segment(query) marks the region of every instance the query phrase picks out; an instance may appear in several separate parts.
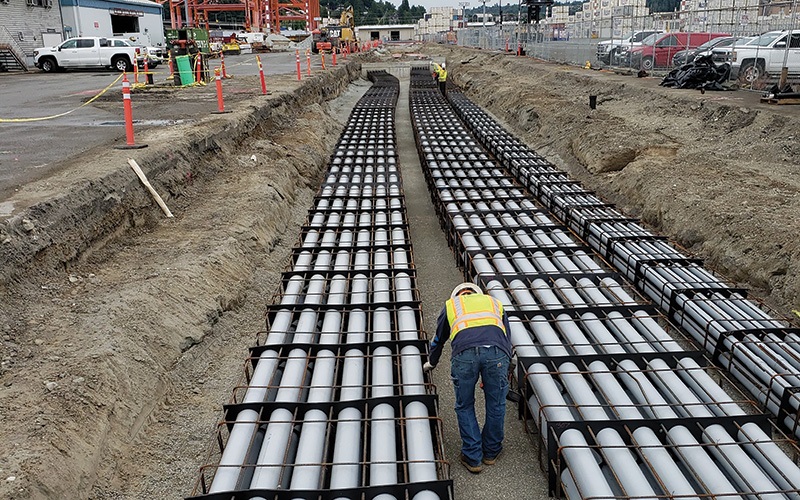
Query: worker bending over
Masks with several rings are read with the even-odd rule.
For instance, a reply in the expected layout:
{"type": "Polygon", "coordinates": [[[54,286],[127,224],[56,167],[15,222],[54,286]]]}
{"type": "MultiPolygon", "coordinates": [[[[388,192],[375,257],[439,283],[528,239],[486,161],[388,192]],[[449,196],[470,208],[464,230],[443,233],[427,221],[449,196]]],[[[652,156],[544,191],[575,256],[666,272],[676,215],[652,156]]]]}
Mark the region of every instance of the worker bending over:
{"type": "Polygon", "coordinates": [[[436,334],[431,343],[429,361],[424,364],[424,371],[430,371],[437,365],[447,340],[452,341],[451,376],[455,393],[455,407],[462,444],[459,460],[471,473],[479,473],[482,469],[481,463],[492,466],[501,452],[504,435],[505,402],[509,387],[508,373],[512,355],[512,347],[508,335],[510,328],[507,316],[500,302],[485,293],[474,283],[463,283],[455,288],[438,318],[436,334]],[[475,413],[475,390],[479,375],[483,384],[485,399],[485,424],[481,432],[475,413]]]}
{"type": "Polygon", "coordinates": [[[441,66],[438,64],[433,62],[433,75],[434,79],[438,81],[439,88],[441,93],[446,96],[446,84],[447,74],[446,65],[444,62],[441,66]]]}

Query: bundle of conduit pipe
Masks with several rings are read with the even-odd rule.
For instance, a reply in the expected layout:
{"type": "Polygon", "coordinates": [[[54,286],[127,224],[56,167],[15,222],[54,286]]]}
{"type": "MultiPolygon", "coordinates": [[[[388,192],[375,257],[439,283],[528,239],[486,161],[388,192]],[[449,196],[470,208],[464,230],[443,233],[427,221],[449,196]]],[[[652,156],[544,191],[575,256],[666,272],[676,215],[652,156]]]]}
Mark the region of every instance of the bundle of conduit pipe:
{"type": "Polygon", "coordinates": [[[712,356],[713,360],[725,368],[774,416],[787,432],[799,438],[798,416],[800,409],[800,329],[778,319],[747,298],[746,290],[733,287],[704,268],[699,260],[693,259],[676,249],[663,238],[649,232],[637,220],[629,218],[597,197],[515,138],[460,92],[448,94],[458,114],[489,151],[549,210],[610,263],[624,274],[712,356]]]}
{"type": "Polygon", "coordinates": [[[398,500],[443,500],[452,498],[452,484],[443,451],[437,396],[421,368],[429,347],[421,330],[421,314],[401,181],[397,163],[394,117],[399,88],[398,80],[384,72],[370,72],[373,85],[355,106],[330,162],[329,169],[304,226],[288,270],[283,273],[281,292],[267,312],[267,331],[250,353],[243,382],[236,391],[217,433],[219,448],[203,469],[192,499],[304,499],[308,498],[398,500]]]}
{"type": "MultiPolygon", "coordinates": [[[[800,470],[784,449],[798,451],[754,404],[728,387],[724,388],[711,373],[705,352],[683,348],[691,343],[669,334],[667,320],[629,285],[625,276],[605,267],[595,250],[576,240],[569,229],[536,203],[528,190],[480,147],[432,83],[424,68],[412,71],[411,110],[419,153],[440,221],[466,277],[477,281],[504,305],[510,317],[511,337],[519,361],[517,378],[524,396],[520,415],[536,424],[549,476],[551,494],[571,498],[797,498],[800,494],[800,470]]],[[[465,98],[455,94],[453,100],[466,109],[465,98]]]]}

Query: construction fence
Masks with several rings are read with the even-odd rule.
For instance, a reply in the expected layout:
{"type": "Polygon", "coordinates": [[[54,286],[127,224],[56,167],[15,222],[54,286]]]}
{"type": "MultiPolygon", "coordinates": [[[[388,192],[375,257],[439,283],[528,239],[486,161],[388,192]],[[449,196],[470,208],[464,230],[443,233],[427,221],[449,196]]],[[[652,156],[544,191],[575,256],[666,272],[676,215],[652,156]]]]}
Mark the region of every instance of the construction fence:
{"type": "MultiPolygon", "coordinates": [[[[456,32],[457,45],[495,51],[507,51],[558,63],[582,66],[621,68],[637,72],[643,68],[653,75],[665,75],[673,69],[672,53],[696,47],[687,37],[679,37],[684,46],[671,47],[669,60],[644,60],[631,58],[630,54],[608,53],[608,45],[599,42],[614,40],[613,44],[618,45],[632,33],[642,31],[706,33],[726,34],[738,38],[729,48],[733,52],[739,45],[739,54],[748,38],[776,30],[796,30],[789,43],[778,47],[758,46],[753,50],[757,61],[753,65],[756,71],[747,71],[747,63],[726,54],[727,59],[715,57],[714,63],[731,63],[732,70],[729,81],[747,89],[762,90],[770,88],[778,82],[782,67],[789,67],[788,84],[795,86],[795,92],[800,89],[800,17],[798,2],[772,2],[767,9],[756,4],[669,14],[669,19],[661,15],[637,16],[623,15],[580,20],[569,23],[555,23],[544,20],[540,23],[491,25],[484,27],[460,29],[456,32]]],[[[428,36],[428,41],[448,43],[443,34],[428,36]]]]}

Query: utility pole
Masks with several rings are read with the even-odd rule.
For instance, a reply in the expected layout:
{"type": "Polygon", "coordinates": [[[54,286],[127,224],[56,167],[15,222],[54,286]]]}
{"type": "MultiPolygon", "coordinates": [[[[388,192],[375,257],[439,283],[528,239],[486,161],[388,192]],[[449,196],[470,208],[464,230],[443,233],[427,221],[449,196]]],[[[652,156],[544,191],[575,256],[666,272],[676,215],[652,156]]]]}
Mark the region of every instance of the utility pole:
{"type": "Polygon", "coordinates": [[[502,10],[502,0],[499,0],[499,19],[501,30],[502,30],[503,17],[502,10]]]}
{"type": "Polygon", "coordinates": [[[486,1],[488,0],[482,0],[483,6],[483,28],[485,34],[486,22],[486,1]]]}
{"type": "MultiPolygon", "coordinates": [[[[781,72],[778,85],[780,93],[786,85],[788,77],[788,58],[793,36],[797,36],[796,30],[789,29],[787,30],[786,45],[781,72]]],[[[796,18],[797,8],[797,0],[793,0],[791,6],[792,10],[791,17],[791,22],[790,26],[794,27],[796,18]]]]}
{"type": "Polygon", "coordinates": [[[470,2],[463,1],[458,3],[462,10],[462,18],[461,23],[462,21],[462,27],[465,28],[467,27],[467,24],[465,16],[465,8],[470,5],[470,2]]]}

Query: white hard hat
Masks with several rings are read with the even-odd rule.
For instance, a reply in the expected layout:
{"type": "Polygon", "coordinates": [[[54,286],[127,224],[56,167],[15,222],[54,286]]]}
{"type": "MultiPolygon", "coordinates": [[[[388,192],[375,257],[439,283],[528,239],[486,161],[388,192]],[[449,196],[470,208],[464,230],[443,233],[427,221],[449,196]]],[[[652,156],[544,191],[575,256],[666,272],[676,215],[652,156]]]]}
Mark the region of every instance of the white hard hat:
{"type": "Polygon", "coordinates": [[[478,294],[482,293],[480,287],[474,283],[469,282],[465,282],[456,286],[453,290],[451,294],[451,298],[458,296],[461,292],[466,290],[470,290],[474,293],[478,293],[478,294]]]}
{"type": "Polygon", "coordinates": [[[441,66],[444,70],[446,67],[446,63],[443,62],[441,65],[441,66]]]}

